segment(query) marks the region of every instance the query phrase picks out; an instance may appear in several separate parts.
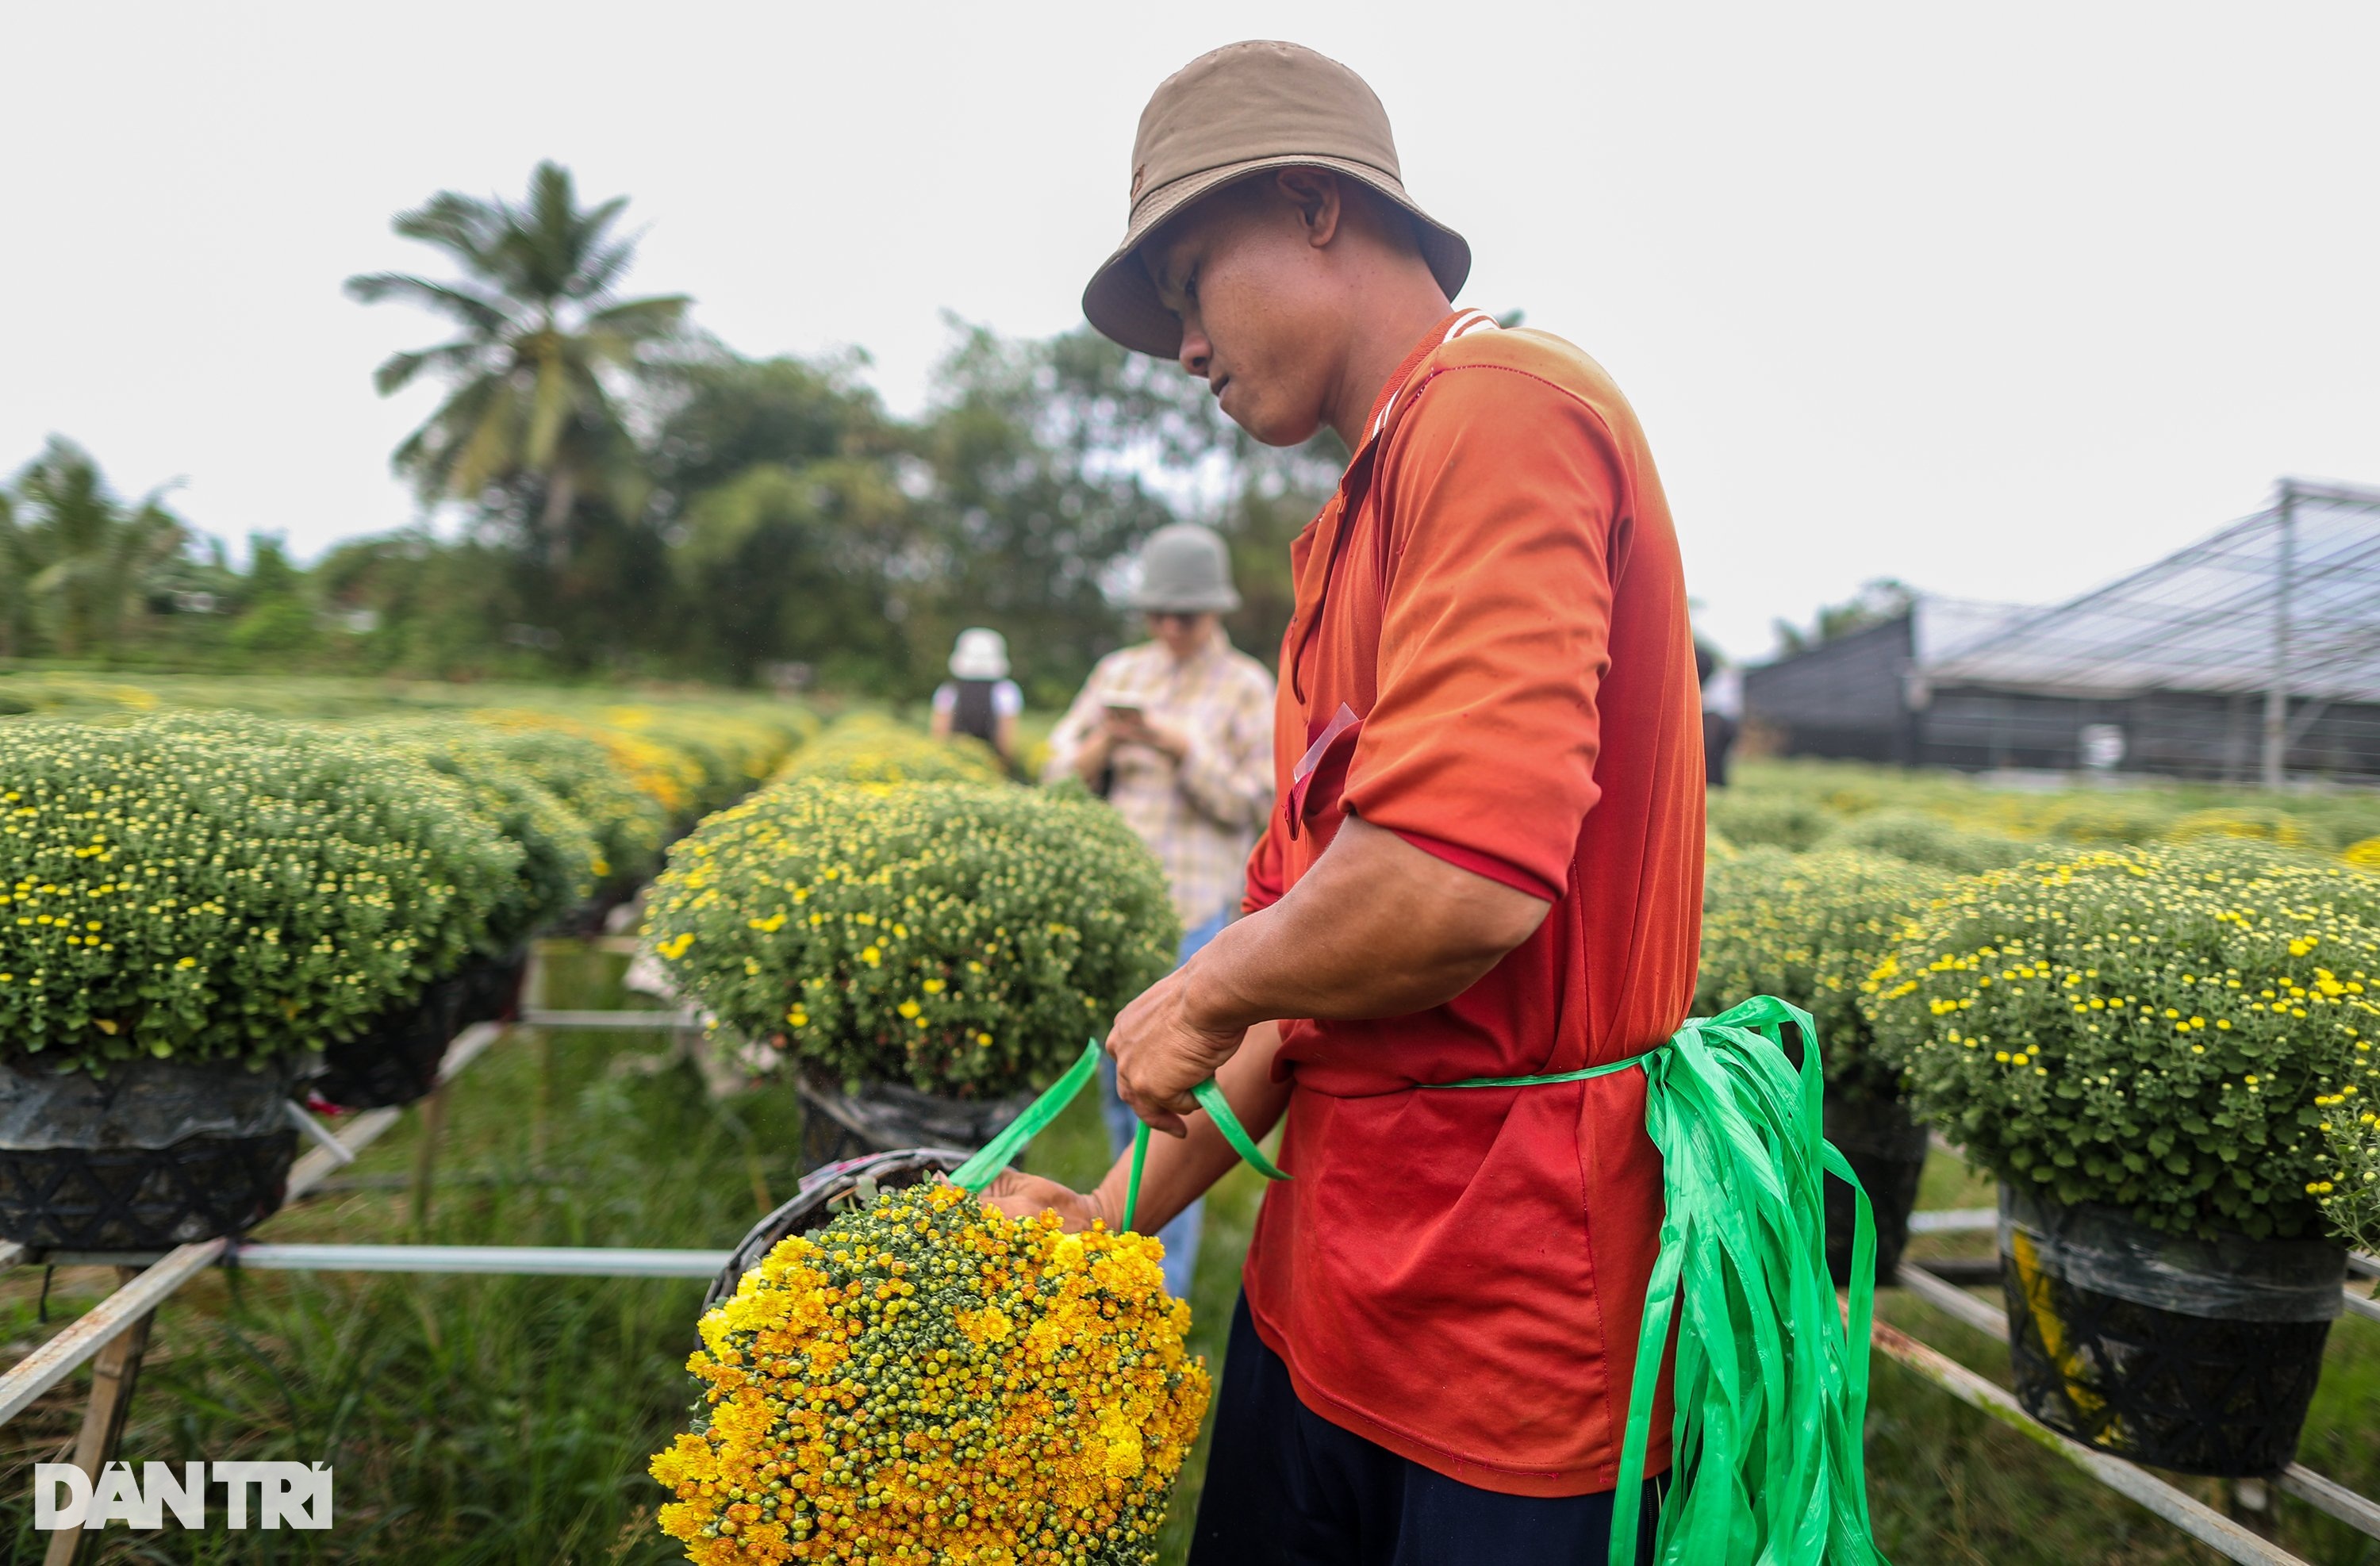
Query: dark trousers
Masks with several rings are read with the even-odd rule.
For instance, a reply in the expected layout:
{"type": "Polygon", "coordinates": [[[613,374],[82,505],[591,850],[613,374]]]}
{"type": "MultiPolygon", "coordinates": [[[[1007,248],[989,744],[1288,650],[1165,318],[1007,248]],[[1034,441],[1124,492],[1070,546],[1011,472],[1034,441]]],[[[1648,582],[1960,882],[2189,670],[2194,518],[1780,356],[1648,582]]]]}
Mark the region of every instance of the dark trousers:
{"type": "MultiPolygon", "coordinates": [[[[1235,1309],[1216,1409],[1214,1433],[1190,1556],[1191,1566],[1603,1566],[1609,1559],[1614,1493],[1548,1499],[1502,1495],[1450,1479],[1318,1416],[1298,1401],[1285,1366],[1257,1336],[1244,1295],[1235,1309]]],[[[1658,1505],[1658,1482],[1647,1482],[1640,1513],[1639,1560],[1650,1562],[1658,1505]]]]}

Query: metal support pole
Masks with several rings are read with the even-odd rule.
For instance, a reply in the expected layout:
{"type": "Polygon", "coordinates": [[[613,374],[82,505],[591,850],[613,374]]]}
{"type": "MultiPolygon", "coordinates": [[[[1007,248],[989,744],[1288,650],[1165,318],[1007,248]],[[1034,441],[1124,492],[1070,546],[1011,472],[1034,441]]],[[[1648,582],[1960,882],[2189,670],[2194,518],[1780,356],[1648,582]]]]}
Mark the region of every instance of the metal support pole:
{"type": "MultiPolygon", "coordinates": [[[[531,1170],[544,1170],[547,1159],[552,1097],[552,1052],[551,1036],[544,1028],[530,1030],[533,1079],[530,1108],[529,1154],[531,1170]]],[[[519,995],[516,1012],[521,1016],[544,1008],[547,990],[545,949],[542,942],[532,943],[519,995]]]]}
{"type": "Polygon", "coordinates": [[[673,1010],[566,1010],[524,1009],[520,1022],[529,1027],[576,1030],[650,1031],[674,1032],[702,1027],[702,1017],[695,1012],[673,1010]]]}
{"type": "Polygon", "coordinates": [[[240,1245],[226,1256],[225,1264],[247,1269],[305,1271],[361,1271],[428,1274],[477,1274],[713,1280],[733,1258],[733,1251],[588,1247],[462,1246],[413,1244],[255,1244],[240,1245]]]}
{"type": "Polygon", "coordinates": [[[2297,494],[2293,480],[2283,479],[2277,509],[2277,543],[2274,607],[2274,664],[2264,713],[2262,782],[2267,789],[2278,789],[2284,783],[2288,746],[2288,710],[2291,668],[2292,609],[2295,539],[2294,505],[2297,494]]]}
{"type": "MultiPolygon", "coordinates": [[[[107,1463],[115,1457],[128,1414],[128,1408],[154,1317],[153,1310],[143,1314],[99,1352],[94,1361],[92,1384],[71,1461],[96,1484],[107,1463]]],[[[52,1535],[44,1557],[44,1566],[71,1566],[87,1539],[103,1531],[95,1521],[79,1529],[62,1529],[52,1535]]],[[[119,1288],[138,1275],[139,1269],[116,1268],[119,1288]]]]}
{"type": "Polygon", "coordinates": [[[443,1117],[443,1084],[434,1086],[418,1104],[417,1124],[418,1136],[411,1190],[411,1222],[416,1232],[427,1232],[434,1193],[436,1155],[443,1117]]]}

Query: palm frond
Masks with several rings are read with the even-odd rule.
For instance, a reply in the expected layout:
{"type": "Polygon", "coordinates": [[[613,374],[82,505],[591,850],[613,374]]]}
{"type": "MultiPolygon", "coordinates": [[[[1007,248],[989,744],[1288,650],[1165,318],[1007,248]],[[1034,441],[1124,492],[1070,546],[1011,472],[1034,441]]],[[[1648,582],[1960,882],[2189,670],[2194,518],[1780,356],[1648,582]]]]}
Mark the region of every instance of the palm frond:
{"type": "Polygon", "coordinates": [[[455,480],[455,467],[476,431],[499,416],[507,389],[504,377],[490,373],[460,385],[397,449],[392,457],[393,467],[414,478],[418,492],[428,504],[454,494],[463,497],[477,491],[477,484],[468,488],[455,480]]]}
{"type": "Polygon", "coordinates": [[[589,247],[576,269],[566,293],[570,297],[591,302],[605,296],[633,262],[637,248],[643,236],[642,229],[623,238],[589,247]]]}
{"type": "Polygon", "coordinates": [[[421,240],[446,249],[473,268],[483,262],[491,241],[502,226],[502,205],[452,191],[440,191],[420,207],[399,213],[392,220],[393,230],[401,237],[421,240]]]}
{"type": "Polygon", "coordinates": [[[344,286],[351,297],[367,304],[402,298],[455,319],[468,328],[492,337],[512,324],[513,313],[502,299],[492,299],[457,285],[408,274],[382,273],[352,275],[344,286]]]}
{"type": "Polygon", "coordinates": [[[491,345],[467,339],[442,344],[426,349],[403,352],[392,356],[375,370],[374,384],[382,395],[388,395],[408,383],[424,370],[435,370],[454,382],[487,372],[492,356],[491,345]]]}
{"type": "Polygon", "coordinates": [[[681,324],[693,298],[686,295],[653,296],[621,302],[591,313],[587,319],[588,331],[603,333],[639,342],[667,335],[681,324]]]}
{"type": "MultiPolygon", "coordinates": [[[[584,270],[599,254],[607,249],[606,236],[627,205],[627,197],[613,197],[579,214],[574,229],[575,249],[574,270],[584,270]]],[[[632,236],[622,242],[633,249],[638,236],[632,236]]]]}
{"type": "Polygon", "coordinates": [[[517,395],[509,383],[500,383],[455,454],[448,469],[447,492],[458,499],[469,499],[521,471],[518,455],[524,446],[521,411],[517,395]]]}

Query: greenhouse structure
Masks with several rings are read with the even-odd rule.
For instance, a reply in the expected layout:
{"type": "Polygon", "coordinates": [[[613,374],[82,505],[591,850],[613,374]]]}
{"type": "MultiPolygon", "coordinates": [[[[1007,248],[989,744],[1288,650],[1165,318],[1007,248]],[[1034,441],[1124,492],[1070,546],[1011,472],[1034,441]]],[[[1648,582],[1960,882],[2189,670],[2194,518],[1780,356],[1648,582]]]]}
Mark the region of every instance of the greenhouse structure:
{"type": "Polygon", "coordinates": [[[2217,781],[2277,783],[2291,775],[2380,781],[2380,492],[2285,479],[2270,505],[2180,551],[2062,605],[2026,608],[1920,596],[1904,613],[1745,674],[1744,717],[1782,753],[1950,768],[2130,771],[2217,781]]]}

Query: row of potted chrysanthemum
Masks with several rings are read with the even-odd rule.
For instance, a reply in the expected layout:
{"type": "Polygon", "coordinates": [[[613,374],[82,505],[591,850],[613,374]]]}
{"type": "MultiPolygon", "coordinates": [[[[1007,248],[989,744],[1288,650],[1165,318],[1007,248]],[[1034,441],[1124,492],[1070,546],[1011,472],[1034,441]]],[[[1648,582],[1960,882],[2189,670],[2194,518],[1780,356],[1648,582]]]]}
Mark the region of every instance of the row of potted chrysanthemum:
{"type": "Polygon", "coordinates": [[[346,1109],[405,1102],[427,1091],[454,1034],[511,1007],[532,934],[650,875],[673,826],[671,809],[623,767],[601,735],[514,716],[485,722],[388,719],[342,726],[223,715],[179,715],[108,726],[35,719],[0,724],[0,1238],[54,1250],[144,1249],[241,1230],[277,1208],[297,1144],[290,1102],[346,1109]]]}
{"type": "Polygon", "coordinates": [[[2074,852],[1966,877],[1858,853],[1742,855],[1713,867],[1705,981],[1733,989],[1764,978],[1814,1010],[1825,1046],[1830,1129],[1876,1199],[1889,1242],[1902,1234],[1930,1123],[1998,1180],[2003,1272],[2019,1390],[2029,1409],[2052,1426],[2139,1460],[2195,1473],[2268,1475],[2289,1462],[2318,1375],[2329,1322],[2341,1313],[2348,1246],[2380,1239],[2380,879],[2268,844],[2227,843],[2074,852]]]}

